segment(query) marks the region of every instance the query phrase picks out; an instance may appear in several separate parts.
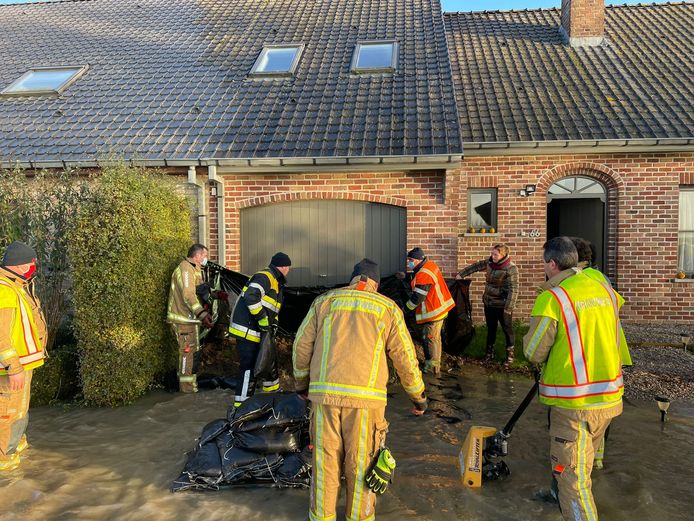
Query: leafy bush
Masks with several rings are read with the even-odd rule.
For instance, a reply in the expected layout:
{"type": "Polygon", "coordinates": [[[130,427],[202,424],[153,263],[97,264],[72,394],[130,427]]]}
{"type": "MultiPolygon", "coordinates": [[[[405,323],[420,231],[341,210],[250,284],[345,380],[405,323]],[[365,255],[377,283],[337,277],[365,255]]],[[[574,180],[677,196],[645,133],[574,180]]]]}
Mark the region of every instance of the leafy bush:
{"type": "Polygon", "coordinates": [[[73,233],[69,236],[68,251],[74,270],[75,328],[80,356],[80,371],[84,397],[88,403],[111,406],[127,403],[144,393],[160,375],[174,367],[176,356],[168,326],[165,322],[166,306],[171,273],[190,244],[191,231],[188,205],[185,199],[177,194],[172,182],[163,175],[140,168],[131,168],[121,163],[113,163],[105,168],[94,180],[91,198],[78,208],[73,233]]]}

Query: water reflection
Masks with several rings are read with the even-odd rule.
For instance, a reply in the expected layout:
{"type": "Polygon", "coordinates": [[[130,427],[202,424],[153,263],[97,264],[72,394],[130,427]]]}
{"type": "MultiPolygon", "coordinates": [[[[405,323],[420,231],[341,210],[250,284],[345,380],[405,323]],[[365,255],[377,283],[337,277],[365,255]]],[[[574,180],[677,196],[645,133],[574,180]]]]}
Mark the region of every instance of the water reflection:
{"type": "MultiPolygon", "coordinates": [[[[77,409],[41,408],[32,410],[29,435],[31,447],[21,469],[0,478],[0,499],[4,512],[2,520],[190,520],[306,520],[308,492],[304,490],[281,490],[266,488],[243,488],[201,493],[169,493],[169,486],[184,465],[184,455],[207,422],[222,416],[232,397],[229,391],[215,390],[192,395],[172,395],[155,391],[131,406],[118,409],[77,409]]],[[[391,425],[388,443],[399,463],[394,484],[378,503],[378,519],[391,521],[408,520],[511,520],[556,521],[560,519],[556,506],[533,499],[536,491],[548,485],[548,443],[546,409],[534,402],[517,424],[510,439],[508,463],[512,474],[507,480],[489,483],[478,490],[463,489],[458,478],[457,453],[471,424],[502,428],[531,386],[531,380],[486,374],[479,368],[465,367],[461,377],[448,376],[430,384],[431,408],[423,418],[414,418],[402,390],[394,389],[387,415],[391,425]]],[[[673,404],[663,429],[655,403],[626,403],[624,415],[613,423],[606,453],[604,470],[594,474],[594,491],[602,520],[690,520],[694,502],[690,487],[694,477],[690,455],[694,440],[694,408],[673,404]]]]}

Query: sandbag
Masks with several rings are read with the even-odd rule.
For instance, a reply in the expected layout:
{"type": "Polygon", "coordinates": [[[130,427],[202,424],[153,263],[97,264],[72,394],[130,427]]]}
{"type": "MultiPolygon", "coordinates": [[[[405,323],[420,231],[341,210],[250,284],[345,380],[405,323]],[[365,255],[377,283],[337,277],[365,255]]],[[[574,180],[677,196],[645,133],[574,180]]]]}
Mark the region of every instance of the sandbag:
{"type": "Polygon", "coordinates": [[[282,393],[275,393],[273,400],[271,409],[266,412],[263,416],[249,420],[235,420],[231,422],[231,428],[235,431],[251,431],[262,428],[269,427],[275,428],[288,427],[302,424],[308,421],[308,414],[307,401],[301,399],[296,393],[286,392],[282,393]]]}
{"type": "Polygon", "coordinates": [[[253,452],[237,447],[232,446],[225,449],[221,456],[223,479],[223,484],[238,484],[244,481],[256,479],[270,479],[274,481],[272,474],[281,466],[283,459],[281,455],[277,454],[264,455],[253,452]]]}
{"type": "Polygon", "coordinates": [[[201,435],[198,442],[198,446],[203,445],[216,438],[223,432],[228,429],[228,422],[224,419],[219,419],[211,421],[207,424],[203,428],[201,435]]]}
{"type": "Polygon", "coordinates": [[[277,482],[280,487],[308,487],[310,483],[312,463],[312,453],[307,446],[300,452],[286,455],[281,466],[276,472],[277,482]]]}
{"type": "Polygon", "coordinates": [[[275,429],[271,428],[264,428],[253,431],[245,432],[236,432],[232,433],[234,440],[234,446],[243,449],[258,453],[264,454],[297,452],[301,450],[300,444],[301,438],[300,429],[296,428],[275,429]]]}
{"type": "Polygon", "coordinates": [[[230,424],[230,429],[234,430],[239,423],[246,421],[251,421],[265,417],[272,409],[274,405],[275,395],[282,393],[256,393],[247,399],[238,407],[230,406],[227,410],[227,418],[230,424]]]}
{"type": "Polygon", "coordinates": [[[188,460],[184,468],[184,472],[192,476],[197,476],[213,478],[219,478],[222,474],[222,466],[218,448],[215,442],[209,442],[197,447],[192,453],[189,453],[188,460]]]}
{"type": "Polygon", "coordinates": [[[231,376],[216,376],[205,374],[199,374],[197,377],[197,384],[199,389],[213,389],[218,388],[235,390],[236,386],[236,378],[231,376]]]}
{"type": "Polygon", "coordinates": [[[449,284],[452,297],[455,302],[455,306],[448,314],[445,323],[445,334],[443,335],[443,349],[446,353],[456,356],[460,355],[469,344],[474,336],[475,332],[471,312],[471,304],[469,296],[469,292],[470,280],[456,280],[449,284]]]}
{"type": "Polygon", "coordinates": [[[259,344],[257,357],[253,372],[253,375],[256,380],[274,381],[278,379],[277,350],[274,344],[274,335],[269,331],[261,334],[261,340],[259,344]]]}

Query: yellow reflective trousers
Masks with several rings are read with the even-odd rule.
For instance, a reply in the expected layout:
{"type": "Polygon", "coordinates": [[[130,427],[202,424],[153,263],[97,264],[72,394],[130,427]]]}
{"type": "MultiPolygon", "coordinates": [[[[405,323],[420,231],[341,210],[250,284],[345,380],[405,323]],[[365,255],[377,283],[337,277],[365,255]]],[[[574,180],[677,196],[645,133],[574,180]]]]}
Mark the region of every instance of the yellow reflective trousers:
{"type": "Polygon", "coordinates": [[[25,371],[25,381],[23,389],[19,391],[10,391],[9,376],[0,374],[0,470],[11,462],[18,463],[18,448],[20,441],[25,440],[24,436],[28,422],[28,411],[29,407],[32,375],[33,371],[25,371]]]}
{"type": "Polygon", "coordinates": [[[333,521],[336,517],[336,505],[339,494],[340,478],[344,474],[346,485],[346,521],[368,521],[375,518],[376,495],[365,485],[366,474],[384,443],[388,425],[384,416],[385,408],[349,408],[317,404],[313,404],[311,419],[311,437],[314,444],[309,517],[310,521],[333,521]]]}

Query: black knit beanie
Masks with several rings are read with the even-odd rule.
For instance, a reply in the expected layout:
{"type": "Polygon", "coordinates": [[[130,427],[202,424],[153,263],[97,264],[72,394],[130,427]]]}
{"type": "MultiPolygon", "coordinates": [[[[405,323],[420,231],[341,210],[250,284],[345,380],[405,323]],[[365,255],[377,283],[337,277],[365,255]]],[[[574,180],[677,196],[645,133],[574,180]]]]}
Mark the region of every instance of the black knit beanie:
{"type": "Polygon", "coordinates": [[[8,246],[4,254],[2,261],[2,266],[17,266],[30,263],[36,260],[37,256],[35,250],[23,242],[15,241],[8,246]]]}
{"type": "Polygon", "coordinates": [[[284,267],[291,266],[291,261],[288,255],[282,252],[278,252],[272,256],[270,264],[276,267],[284,267]]]}
{"type": "Polygon", "coordinates": [[[424,251],[421,248],[417,247],[407,252],[407,257],[410,258],[418,260],[423,260],[425,257],[424,251]]]}
{"type": "Polygon", "coordinates": [[[354,270],[351,276],[352,280],[354,277],[363,275],[376,282],[380,282],[380,270],[378,264],[368,258],[364,258],[354,266],[354,270]]]}

